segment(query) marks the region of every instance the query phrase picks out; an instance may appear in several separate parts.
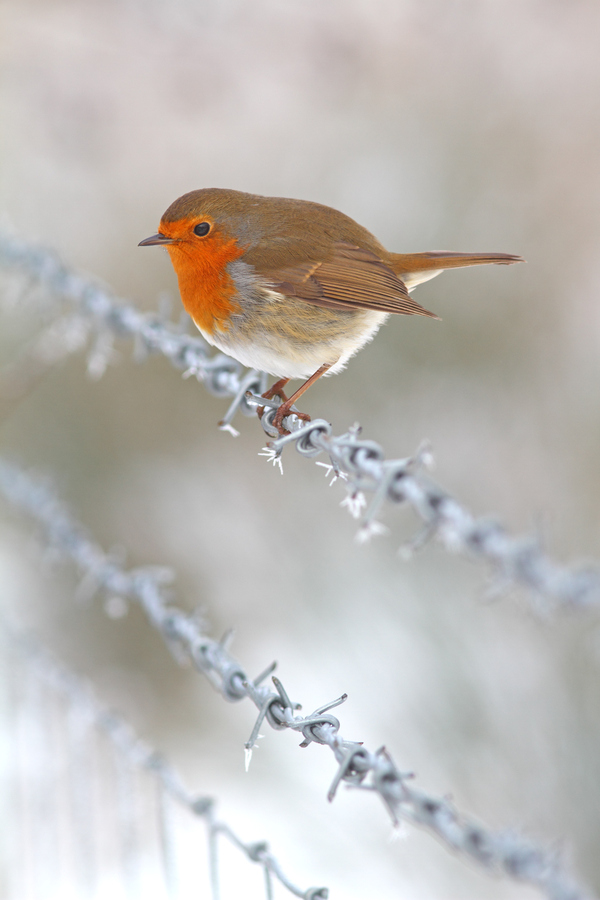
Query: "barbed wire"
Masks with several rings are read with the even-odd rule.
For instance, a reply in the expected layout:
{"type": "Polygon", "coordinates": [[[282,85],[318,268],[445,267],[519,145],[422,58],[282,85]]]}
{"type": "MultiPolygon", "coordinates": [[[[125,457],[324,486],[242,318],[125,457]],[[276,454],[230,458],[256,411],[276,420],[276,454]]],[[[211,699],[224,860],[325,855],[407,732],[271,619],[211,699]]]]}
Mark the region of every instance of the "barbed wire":
{"type": "MultiPolygon", "coordinates": [[[[0,631],[11,653],[16,653],[27,663],[28,669],[57,695],[65,699],[76,716],[80,731],[95,730],[107,736],[118,755],[134,768],[148,771],[156,779],[165,795],[174,800],[194,817],[202,819],[206,826],[210,887],[213,900],[219,900],[218,840],[222,836],[244,854],[249,861],[261,865],[264,874],[266,900],[273,900],[273,877],[294,896],[308,900],[326,900],[329,889],[322,887],[301,890],[288,879],[266,841],[244,842],[229,825],[216,817],[216,803],[212,797],[192,794],[185,786],[179,774],[164,756],[139,737],[122,716],[100,704],[87,681],[67,667],[28,633],[10,624],[0,616],[0,631]]],[[[158,805],[158,825],[161,836],[162,864],[167,885],[175,880],[173,855],[170,846],[169,824],[164,803],[158,805]]]]}
{"type": "MultiPolygon", "coordinates": [[[[91,373],[99,377],[110,360],[114,337],[133,338],[136,358],[159,352],[187,376],[194,375],[214,395],[234,398],[220,424],[221,428],[237,434],[231,423],[238,410],[252,416],[259,406],[266,407],[260,423],[270,440],[263,455],[281,466],[281,452],[292,443],[300,454],[311,459],[324,452],[330,459],[325,472],[343,481],[349,493],[344,503],[355,517],[361,519],[358,540],[364,540],[385,530],[376,518],[386,502],[409,505],[425,525],[419,534],[402,548],[407,555],[435,537],[448,551],[484,561],[492,567],[494,594],[519,585],[531,593],[539,610],[576,609],[599,605],[600,597],[600,570],[597,565],[570,567],[555,562],[544,551],[537,536],[511,536],[503,526],[490,517],[476,517],[428,477],[425,470],[432,459],[430,449],[424,445],[410,458],[386,460],[382,447],[374,441],[361,439],[358,424],[339,436],[333,435],[331,425],[321,417],[305,424],[292,414],[284,421],[291,434],[281,437],[271,424],[279,402],[260,398],[266,382],[264,374],[253,370],[245,374],[238,362],[220,353],[210,356],[208,346],[201,338],[185,334],[180,327],[119,300],[110,290],[66,267],[53,252],[6,234],[0,234],[0,265],[6,270],[20,273],[26,282],[16,289],[25,293],[32,284],[55,301],[67,302],[76,312],[72,327],[79,336],[83,322],[95,339],[87,361],[91,373]],[[371,495],[368,506],[364,495],[371,495]]],[[[70,341],[74,350],[81,344],[80,339],[70,341]]]]}
{"type": "MultiPolygon", "coordinates": [[[[275,730],[290,729],[302,734],[301,748],[313,743],[327,746],[333,752],[338,768],[327,795],[332,801],[342,781],[350,787],[372,791],[382,800],[394,823],[404,820],[420,826],[443,841],[448,847],[493,873],[500,873],[538,887],[552,900],[585,900],[589,895],[568,876],[557,852],[540,848],[514,831],[493,832],[471,821],[456,810],[449,800],[435,798],[412,786],[412,774],[400,771],[384,746],[372,753],[361,743],[344,739],[340,734],[340,721],[330,711],[347,700],[347,694],[321,706],[306,716],[299,715],[300,704],[290,699],[281,681],[272,675],[277,665],[273,663],[254,679],[250,679],[240,664],[228,651],[231,633],[216,641],[205,634],[197,617],[186,613],[168,601],[164,587],[172,578],[170,570],[154,567],[127,569],[87,535],[46,483],[0,458],[0,491],[10,503],[28,514],[42,527],[44,543],[75,563],[87,594],[102,591],[107,598],[116,597],[138,604],[179,661],[191,661],[195,668],[206,676],[218,692],[228,701],[252,700],[259,712],[255,725],[245,746],[247,767],[256,744],[259,730],[265,720],[275,730]],[[273,687],[263,684],[271,674],[273,687]]],[[[320,889],[314,889],[313,897],[325,896],[320,889]]]]}

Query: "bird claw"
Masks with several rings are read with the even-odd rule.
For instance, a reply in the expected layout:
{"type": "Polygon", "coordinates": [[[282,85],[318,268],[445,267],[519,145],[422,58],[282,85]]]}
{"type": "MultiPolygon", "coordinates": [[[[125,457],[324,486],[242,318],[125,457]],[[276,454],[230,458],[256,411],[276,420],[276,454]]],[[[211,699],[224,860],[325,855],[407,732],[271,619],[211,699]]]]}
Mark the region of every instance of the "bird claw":
{"type": "Polygon", "coordinates": [[[292,414],[302,421],[307,422],[311,421],[311,417],[307,414],[295,411],[294,409],[293,413],[288,401],[281,404],[278,408],[272,422],[273,427],[277,429],[282,436],[290,434],[290,432],[283,427],[283,419],[292,414]]]}
{"type": "MultiPolygon", "coordinates": [[[[311,421],[311,417],[307,414],[298,412],[294,409],[291,401],[284,392],[283,389],[288,379],[282,379],[261,395],[264,400],[271,400],[276,396],[282,401],[275,414],[271,423],[272,427],[276,428],[281,436],[289,435],[290,431],[284,428],[283,423],[283,419],[290,415],[291,413],[301,420],[307,422],[311,421]]],[[[259,406],[257,409],[257,414],[261,421],[265,411],[266,406],[259,406]]]]}
{"type": "MultiPolygon", "coordinates": [[[[289,379],[282,379],[270,388],[261,395],[264,400],[271,400],[275,397],[277,397],[282,401],[282,405],[288,403],[288,398],[283,389],[288,380],[289,379]]],[[[282,420],[283,416],[279,416],[277,424],[275,426],[281,435],[290,433],[282,428],[282,420]]],[[[258,419],[262,419],[265,411],[265,406],[259,406],[257,410],[258,419]]]]}

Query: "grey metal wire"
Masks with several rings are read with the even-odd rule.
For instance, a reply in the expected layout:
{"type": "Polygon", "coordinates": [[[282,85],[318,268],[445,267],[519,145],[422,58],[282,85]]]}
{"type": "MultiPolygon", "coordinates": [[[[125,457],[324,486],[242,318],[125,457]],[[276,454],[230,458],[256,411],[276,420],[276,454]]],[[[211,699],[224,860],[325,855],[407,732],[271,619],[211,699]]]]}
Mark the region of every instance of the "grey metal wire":
{"type": "MultiPolygon", "coordinates": [[[[137,736],[129,724],[119,715],[101,705],[94,696],[88,683],[60,661],[29,634],[9,623],[2,617],[0,621],[0,630],[5,640],[10,641],[10,650],[17,653],[35,675],[68,703],[69,713],[85,724],[85,729],[95,729],[108,737],[115,751],[117,761],[127,773],[137,769],[147,770],[155,777],[163,799],[159,809],[161,831],[168,831],[161,809],[164,805],[164,795],[174,800],[194,816],[205,821],[209,845],[215,846],[221,836],[225,838],[246,856],[248,860],[261,866],[267,879],[272,875],[294,896],[308,900],[326,900],[329,891],[323,887],[301,890],[285,876],[276,858],[269,850],[268,844],[263,841],[248,843],[243,841],[228,824],[217,819],[215,802],[212,797],[195,795],[189,792],[174,767],[152,747],[137,736]]],[[[174,878],[173,864],[168,847],[162,846],[168,884],[174,878]]],[[[136,823],[129,821],[134,814],[129,797],[124,797],[126,826],[129,828],[136,823]]],[[[218,877],[212,877],[212,900],[219,900],[218,877]]],[[[133,877],[130,871],[132,860],[126,858],[124,868],[129,881],[133,877]]],[[[171,839],[170,835],[161,833],[161,841],[164,845],[171,839]]],[[[265,889],[265,897],[269,900],[270,894],[265,889]]]]}
{"type": "MultiPolygon", "coordinates": [[[[321,706],[305,717],[297,713],[301,705],[292,701],[278,678],[272,676],[272,686],[263,683],[276,667],[274,663],[252,680],[228,650],[229,633],[219,642],[205,635],[196,616],[187,614],[167,600],[164,584],[169,578],[169,571],[154,567],[127,570],[87,535],[46,483],[0,458],[0,491],[10,503],[28,514],[42,527],[44,543],[74,563],[87,588],[139,604],[171,650],[188,659],[206,676],[226,700],[235,702],[248,697],[258,709],[258,718],[246,746],[248,761],[254,747],[260,726],[266,721],[274,730],[291,729],[302,735],[302,748],[314,743],[327,746],[333,753],[339,767],[328,792],[328,800],[333,799],[340,784],[371,791],[382,800],[394,823],[402,819],[420,826],[443,841],[449,847],[492,873],[500,873],[538,887],[552,900],[582,900],[590,896],[571,879],[557,853],[537,846],[514,831],[493,832],[471,821],[456,810],[449,800],[435,798],[412,786],[412,775],[399,770],[384,746],[373,752],[360,743],[344,739],[340,734],[340,721],[330,711],[346,700],[346,695],[321,706]]],[[[260,844],[251,852],[293,893],[294,889],[283,876],[276,862],[260,844]]],[[[183,790],[173,776],[164,775],[175,795],[183,790]]],[[[299,895],[313,898],[327,896],[320,887],[299,895]]],[[[213,829],[213,844],[217,833],[213,829]]]]}
{"type": "MultiPolygon", "coordinates": [[[[359,537],[365,539],[383,530],[376,518],[385,503],[408,504],[425,525],[411,545],[414,549],[434,536],[448,551],[487,563],[492,568],[497,592],[516,586],[527,588],[540,610],[579,609],[600,603],[600,569],[597,565],[570,567],[554,562],[533,536],[511,536],[501,524],[488,517],[476,517],[427,476],[425,469],[432,453],[425,447],[409,458],[386,460],[384,450],[374,441],[361,439],[359,426],[352,426],[345,434],[333,436],[331,425],[321,417],[305,424],[291,414],[284,422],[291,433],[281,438],[271,425],[278,401],[264,401],[260,396],[265,383],[263,374],[253,371],[244,374],[239,363],[221,354],[211,355],[203,339],[183,333],[180,328],[118,299],[110,290],[66,267],[52,251],[30,244],[11,235],[0,234],[0,267],[26,278],[17,289],[25,293],[32,284],[55,302],[66,302],[79,316],[73,327],[78,335],[82,319],[95,339],[88,361],[92,372],[100,375],[110,358],[113,338],[133,338],[137,357],[156,352],[166,356],[175,367],[200,380],[213,395],[234,398],[219,426],[235,433],[231,423],[238,410],[249,416],[261,405],[266,408],[261,421],[265,432],[271,439],[264,454],[278,465],[286,445],[293,445],[300,454],[310,459],[324,452],[329,458],[328,471],[343,480],[348,490],[347,507],[359,518],[367,493],[371,498],[360,524],[359,537]]],[[[74,339],[73,349],[81,343],[74,339]]]]}

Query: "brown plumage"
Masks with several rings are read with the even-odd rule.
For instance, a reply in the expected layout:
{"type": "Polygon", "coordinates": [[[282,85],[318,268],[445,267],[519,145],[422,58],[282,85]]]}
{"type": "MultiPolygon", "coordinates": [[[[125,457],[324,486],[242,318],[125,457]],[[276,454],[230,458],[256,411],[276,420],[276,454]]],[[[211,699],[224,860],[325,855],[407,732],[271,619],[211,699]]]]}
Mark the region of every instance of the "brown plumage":
{"type": "Polygon", "coordinates": [[[140,243],[166,245],[176,272],[184,305],[208,341],[247,365],[271,372],[281,379],[268,394],[281,396],[288,379],[313,375],[293,396],[281,404],[275,420],[279,429],[292,404],[318,376],[341,370],[351,356],[372,338],[389,313],[438,317],[418,304],[409,294],[410,289],[449,268],[486,264],[509,264],[520,261],[520,257],[501,253],[426,253],[398,254],[387,251],[372,234],[342,213],[317,203],[283,198],[272,198],[221,189],[202,189],[185,194],[173,203],[162,216],[158,234],[140,243]]]}

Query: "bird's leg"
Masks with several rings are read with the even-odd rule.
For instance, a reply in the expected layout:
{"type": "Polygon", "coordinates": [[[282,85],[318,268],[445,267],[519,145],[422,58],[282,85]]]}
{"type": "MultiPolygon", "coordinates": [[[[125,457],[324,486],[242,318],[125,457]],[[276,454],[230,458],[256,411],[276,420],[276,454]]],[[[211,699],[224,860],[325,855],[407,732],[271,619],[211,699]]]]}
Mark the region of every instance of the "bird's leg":
{"type": "MultiPolygon", "coordinates": [[[[285,403],[288,399],[286,395],[283,391],[283,389],[291,379],[287,378],[283,378],[273,384],[272,387],[261,395],[263,399],[271,399],[276,396],[277,396],[285,403]]],[[[264,413],[265,406],[257,407],[257,414],[260,420],[264,413]]]]}
{"type": "MultiPolygon", "coordinates": [[[[332,364],[323,364],[308,380],[301,385],[289,399],[284,400],[278,408],[273,420],[273,425],[282,435],[287,433],[282,424],[284,418],[290,413],[291,408],[294,404],[305,392],[314,383],[330,368],[332,364]]],[[[310,416],[303,413],[293,413],[304,421],[310,421],[310,416]]],[[[273,387],[275,388],[281,383],[279,382],[273,387]]]]}
{"type": "Polygon", "coordinates": [[[273,384],[271,388],[261,395],[265,399],[271,399],[277,395],[284,403],[288,399],[282,389],[286,386],[290,379],[288,378],[283,378],[273,384]]]}

